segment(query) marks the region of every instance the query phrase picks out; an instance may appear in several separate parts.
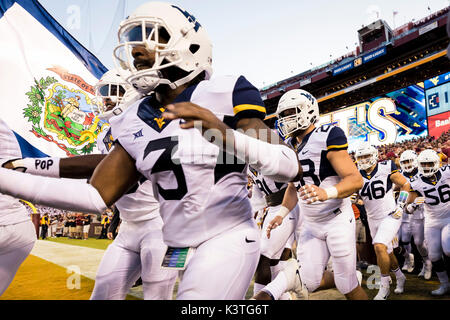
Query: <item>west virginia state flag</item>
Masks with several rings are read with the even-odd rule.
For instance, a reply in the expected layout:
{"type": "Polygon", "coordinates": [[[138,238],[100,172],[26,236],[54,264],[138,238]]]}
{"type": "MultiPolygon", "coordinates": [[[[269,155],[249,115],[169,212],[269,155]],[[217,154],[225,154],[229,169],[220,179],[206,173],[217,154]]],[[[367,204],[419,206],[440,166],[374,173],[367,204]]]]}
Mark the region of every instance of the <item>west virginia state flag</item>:
{"type": "Polygon", "coordinates": [[[103,64],[77,41],[35,0],[0,0],[0,117],[14,132],[21,146],[23,156],[54,156],[65,157],[90,153],[96,150],[96,137],[102,130],[103,125],[95,116],[93,111],[97,108],[93,99],[93,87],[101,76],[107,71],[103,64]]]}

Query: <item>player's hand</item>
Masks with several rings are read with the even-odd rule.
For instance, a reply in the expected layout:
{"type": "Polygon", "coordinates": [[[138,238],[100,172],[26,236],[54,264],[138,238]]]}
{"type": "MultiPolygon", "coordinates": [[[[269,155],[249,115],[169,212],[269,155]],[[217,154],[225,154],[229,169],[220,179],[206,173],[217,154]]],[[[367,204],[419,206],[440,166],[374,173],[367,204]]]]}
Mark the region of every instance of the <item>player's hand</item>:
{"type": "Polygon", "coordinates": [[[111,240],[113,240],[113,234],[110,232],[107,233],[107,238],[111,240]]]}
{"type": "MultiPolygon", "coordinates": [[[[182,119],[186,122],[180,124],[180,128],[187,129],[197,127],[194,122],[201,122],[201,129],[203,134],[207,130],[212,129],[219,130],[222,136],[222,140],[225,141],[227,129],[230,129],[226,124],[219,119],[209,110],[205,108],[199,106],[190,102],[183,102],[167,105],[162,115],[165,119],[170,120],[178,119],[182,119]]],[[[219,137],[213,137],[216,139],[219,137]]]]}
{"type": "Polygon", "coordinates": [[[318,186],[309,184],[304,186],[299,189],[301,199],[305,201],[309,204],[319,201],[326,201],[328,198],[328,196],[324,189],[319,187],[318,186]]]}
{"type": "Polygon", "coordinates": [[[416,197],[413,203],[416,205],[422,205],[425,201],[425,197],[416,197]]]}
{"type": "Polygon", "coordinates": [[[269,223],[266,230],[267,238],[270,239],[270,234],[271,230],[275,229],[276,228],[280,225],[282,224],[283,218],[280,216],[275,216],[269,223]]]}
{"type": "Polygon", "coordinates": [[[389,214],[395,219],[399,219],[401,218],[403,213],[403,209],[402,208],[398,206],[394,211],[389,214]]]}

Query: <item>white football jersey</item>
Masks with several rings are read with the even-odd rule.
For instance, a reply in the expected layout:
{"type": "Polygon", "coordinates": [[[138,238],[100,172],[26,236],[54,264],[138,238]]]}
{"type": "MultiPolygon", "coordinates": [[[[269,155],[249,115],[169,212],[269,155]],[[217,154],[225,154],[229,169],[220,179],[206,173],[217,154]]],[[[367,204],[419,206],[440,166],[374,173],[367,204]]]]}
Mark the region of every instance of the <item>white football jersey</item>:
{"type": "MultiPolygon", "coordinates": [[[[224,156],[218,147],[208,142],[198,129],[180,129],[180,120],[168,121],[161,116],[164,109],[153,96],[149,96],[130,106],[121,117],[112,118],[112,134],[121,145],[136,161],[136,168],[153,183],[155,196],[160,203],[160,213],[164,222],[163,235],[166,244],[173,247],[193,247],[244,222],[252,219],[252,209],[248,197],[246,164],[234,158],[234,162],[230,165],[230,156],[224,156]]],[[[188,101],[210,109],[218,118],[234,129],[238,120],[244,118],[265,118],[265,109],[259,91],[243,77],[225,76],[201,82],[186,89],[175,99],[174,103],[188,101]]]]}
{"type": "Polygon", "coordinates": [[[101,154],[108,154],[111,149],[112,149],[114,142],[114,140],[111,134],[111,128],[105,128],[105,129],[97,135],[97,147],[101,154]]]}
{"type": "Polygon", "coordinates": [[[450,165],[445,166],[440,168],[438,172],[435,174],[436,180],[434,181],[421,175],[417,175],[410,180],[411,185],[411,189],[418,193],[420,196],[425,197],[424,209],[425,213],[425,223],[428,224],[434,222],[446,220],[450,221],[450,165]]]}
{"type": "MultiPolygon", "coordinates": [[[[18,199],[6,195],[0,194],[0,225],[10,225],[20,223],[29,220],[30,218],[24,205],[20,203],[18,199]]],[[[22,158],[21,146],[19,143],[18,138],[13,131],[9,128],[5,122],[0,119],[0,158],[9,159],[18,158],[22,158]]]]}
{"type": "Polygon", "coordinates": [[[394,162],[390,160],[378,162],[371,174],[367,174],[365,170],[359,170],[364,180],[364,186],[359,192],[364,204],[367,213],[368,219],[377,220],[382,219],[386,217],[396,209],[396,202],[393,193],[392,182],[390,178],[391,174],[398,172],[398,170],[394,162]]]}
{"type": "MultiPolygon", "coordinates": [[[[417,219],[419,220],[424,219],[424,206],[420,205],[412,214],[403,213],[402,217],[402,221],[409,221],[409,219],[417,219]]],[[[413,172],[408,173],[401,170],[400,171],[405,178],[409,181],[415,177],[418,173],[418,169],[417,168],[412,171],[413,172]]]]}
{"type": "MultiPolygon", "coordinates": [[[[344,132],[339,127],[331,125],[323,125],[315,129],[304,137],[302,141],[296,148],[303,171],[303,175],[300,184],[297,188],[306,184],[313,184],[322,188],[331,187],[335,185],[341,180],[336,172],[327,158],[327,153],[330,151],[346,150],[348,147],[347,139],[344,132]]],[[[343,208],[351,205],[349,198],[341,199],[332,199],[322,202],[318,201],[310,204],[299,198],[299,203],[300,211],[306,221],[319,222],[327,221],[344,212],[343,208]]]]}
{"type": "MultiPolygon", "coordinates": [[[[153,219],[159,216],[159,202],[154,198],[152,183],[143,177],[131,190],[130,190],[115,203],[116,206],[120,213],[120,219],[124,221],[136,222],[153,219]]],[[[108,154],[112,148],[114,143],[114,140],[111,133],[111,127],[107,130],[103,130],[97,138],[97,146],[102,154],[108,154]]]]}
{"type": "Polygon", "coordinates": [[[266,206],[266,202],[264,193],[260,190],[256,184],[254,183],[252,186],[252,195],[250,199],[251,206],[252,208],[252,212],[254,213],[265,208],[266,206]]]}
{"type": "Polygon", "coordinates": [[[277,192],[283,189],[286,189],[288,185],[287,183],[279,182],[277,182],[264,176],[250,166],[248,166],[248,173],[254,182],[254,189],[252,190],[258,189],[263,196],[265,202],[267,207],[267,203],[265,199],[265,196],[267,196],[277,192]]]}

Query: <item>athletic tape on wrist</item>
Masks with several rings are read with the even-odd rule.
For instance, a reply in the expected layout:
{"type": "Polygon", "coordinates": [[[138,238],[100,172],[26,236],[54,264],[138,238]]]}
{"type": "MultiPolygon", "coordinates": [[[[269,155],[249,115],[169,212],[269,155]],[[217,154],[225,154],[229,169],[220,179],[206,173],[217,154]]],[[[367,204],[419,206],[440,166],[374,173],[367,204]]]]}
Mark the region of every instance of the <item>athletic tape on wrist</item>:
{"type": "Polygon", "coordinates": [[[338,197],[338,192],[336,188],[336,187],[333,186],[333,187],[326,188],[324,189],[327,195],[328,199],[334,199],[338,197]]]}
{"type": "Polygon", "coordinates": [[[281,206],[281,207],[278,212],[277,215],[282,217],[283,218],[289,214],[290,210],[284,206],[281,206]]]}

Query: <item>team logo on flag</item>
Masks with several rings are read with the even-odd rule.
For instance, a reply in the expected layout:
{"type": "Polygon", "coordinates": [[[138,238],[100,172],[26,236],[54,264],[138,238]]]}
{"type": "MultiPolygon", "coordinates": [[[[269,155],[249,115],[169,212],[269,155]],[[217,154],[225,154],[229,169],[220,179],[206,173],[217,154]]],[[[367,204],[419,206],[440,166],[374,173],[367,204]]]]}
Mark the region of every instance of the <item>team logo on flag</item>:
{"type": "Polygon", "coordinates": [[[36,137],[44,139],[49,142],[54,143],[61,149],[66,152],[66,156],[72,156],[91,153],[95,147],[97,135],[102,131],[102,123],[99,123],[99,119],[95,116],[94,111],[98,108],[93,98],[94,91],[92,86],[88,84],[79,76],[72,74],[60,67],[55,67],[46,69],[57,74],[59,80],[55,77],[51,76],[43,77],[39,79],[35,79],[35,83],[27,94],[30,103],[23,109],[23,115],[31,124],[31,131],[36,137]]]}

